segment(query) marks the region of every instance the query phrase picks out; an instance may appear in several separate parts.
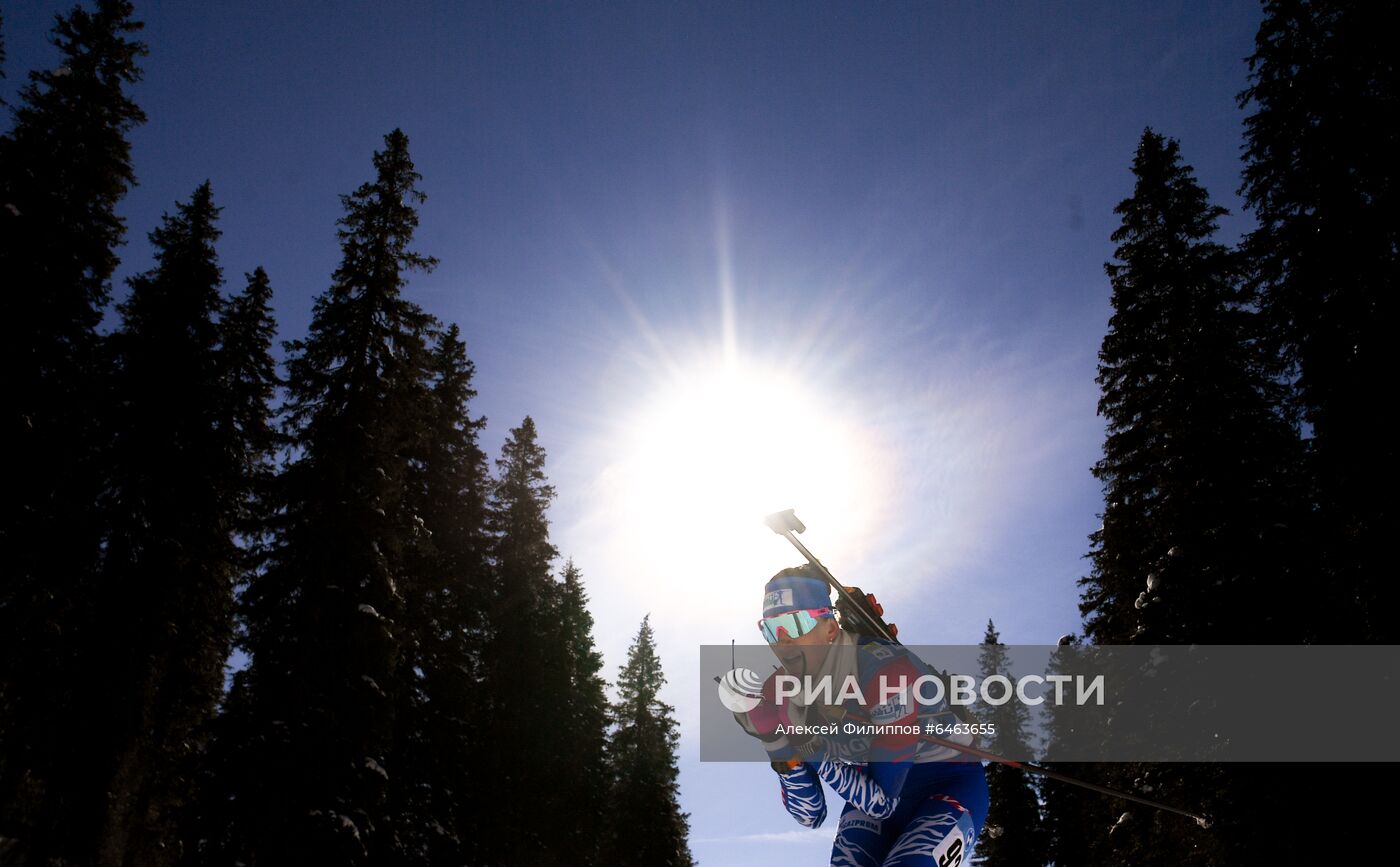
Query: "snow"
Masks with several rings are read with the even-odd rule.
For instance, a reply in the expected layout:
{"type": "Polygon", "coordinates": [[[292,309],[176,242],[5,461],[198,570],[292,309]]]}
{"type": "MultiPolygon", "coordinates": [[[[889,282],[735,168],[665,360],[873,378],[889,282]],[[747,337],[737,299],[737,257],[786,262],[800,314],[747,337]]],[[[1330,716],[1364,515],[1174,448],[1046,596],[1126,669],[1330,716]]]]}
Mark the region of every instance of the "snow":
{"type": "Polygon", "coordinates": [[[386,780],[389,779],[387,771],[376,761],[371,757],[365,757],[364,761],[365,767],[378,774],[386,780]]]}
{"type": "Polygon", "coordinates": [[[357,841],[361,838],[357,827],[353,820],[341,813],[339,816],[341,829],[348,829],[354,836],[357,841]]]}

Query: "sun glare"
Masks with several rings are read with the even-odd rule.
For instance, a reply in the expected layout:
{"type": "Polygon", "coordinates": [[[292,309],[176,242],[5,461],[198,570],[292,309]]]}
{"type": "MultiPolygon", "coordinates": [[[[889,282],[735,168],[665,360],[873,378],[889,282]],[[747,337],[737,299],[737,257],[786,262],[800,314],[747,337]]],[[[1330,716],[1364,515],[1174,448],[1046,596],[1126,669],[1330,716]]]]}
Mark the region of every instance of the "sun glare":
{"type": "Polygon", "coordinates": [[[620,472],[613,477],[621,530],[640,569],[652,575],[663,569],[670,578],[701,577],[717,582],[724,591],[752,588],[774,567],[802,561],[800,555],[762,526],[765,514],[793,507],[801,519],[817,529],[826,548],[816,552],[828,561],[862,532],[872,518],[870,449],[862,444],[858,430],[842,421],[829,398],[776,371],[739,363],[699,365],[659,386],[630,420],[620,472]]]}

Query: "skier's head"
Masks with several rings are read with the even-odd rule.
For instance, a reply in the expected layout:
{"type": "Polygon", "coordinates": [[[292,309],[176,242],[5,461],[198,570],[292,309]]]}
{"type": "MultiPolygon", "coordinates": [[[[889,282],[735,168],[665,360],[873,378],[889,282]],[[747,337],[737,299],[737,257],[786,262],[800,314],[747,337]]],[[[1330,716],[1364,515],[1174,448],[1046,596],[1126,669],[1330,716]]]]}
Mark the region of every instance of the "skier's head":
{"type": "Polygon", "coordinates": [[[827,583],[812,566],[806,564],[781,570],[769,579],[764,588],[762,616],[769,617],[794,610],[831,608],[830,592],[827,583]]]}
{"type": "Polygon", "coordinates": [[[834,642],[839,632],[826,583],[811,566],[799,566],[779,571],[765,584],[760,631],[791,673],[794,664],[801,665],[804,655],[809,668],[824,658],[826,646],[834,642]]]}

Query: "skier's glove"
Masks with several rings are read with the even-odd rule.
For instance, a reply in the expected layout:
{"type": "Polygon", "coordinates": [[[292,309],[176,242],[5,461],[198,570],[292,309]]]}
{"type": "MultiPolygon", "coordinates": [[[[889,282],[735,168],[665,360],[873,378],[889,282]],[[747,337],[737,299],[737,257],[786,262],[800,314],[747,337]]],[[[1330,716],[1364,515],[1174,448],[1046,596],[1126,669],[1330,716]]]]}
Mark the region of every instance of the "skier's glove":
{"type": "Polygon", "coordinates": [[[817,767],[817,775],[839,795],[862,812],[875,819],[884,819],[893,814],[899,804],[899,798],[888,794],[870,775],[865,767],[844,762],[822,761],[817,767]]]}
{"type": "Polygon", "coordinates": [[[777,705],[766,696],[764,700],[754,708],[746,713],[734,713],[735,719],[747,734],[760,740],[766,744],[776,742],[784,737],[777,729],[785,723],[784,717],[777,705]]]}
{"type": "MultiPolygon", "coordinates": [[[[777,731],[778,723],[771,720],[766,713],[757,713],[752,711],[747,714],[735,713],[735,718],[745,733],[761,741],[770,761],[777,770],[780,764],[784,769],[789,768],[792,761],[796,760],[808,746],[809,736],[788,736],[777,731]]],[[[762,704],[756,711],[764,711],[762,704]]]]}
{"type": "Polygon", "coordinates": [[[785,711],[778,703],[776,697],[776,678],[779,672],[775,670],[764,683],[760,693],[760,701],[758,705],[746,713],[735,712],[734,717],[745,733],[762,741],[767,745],[775,743],[783,739],[784,735],[778,731],[779,727],[790,722],[785,711]]]}

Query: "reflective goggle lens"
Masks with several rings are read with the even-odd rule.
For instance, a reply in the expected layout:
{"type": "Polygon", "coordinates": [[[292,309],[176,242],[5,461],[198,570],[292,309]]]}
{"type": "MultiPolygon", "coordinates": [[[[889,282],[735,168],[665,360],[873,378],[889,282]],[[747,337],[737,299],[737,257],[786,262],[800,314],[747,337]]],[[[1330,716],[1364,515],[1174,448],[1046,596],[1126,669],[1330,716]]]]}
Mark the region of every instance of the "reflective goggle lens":
{"type": "Polygon", "coordinates": [[[758,625],[765,639],[770,643],[775,643],[783,636],[797,638],[815,629],[819,618],[831,615],[831,608],[799,610],[759,620],[758,625]]]}

